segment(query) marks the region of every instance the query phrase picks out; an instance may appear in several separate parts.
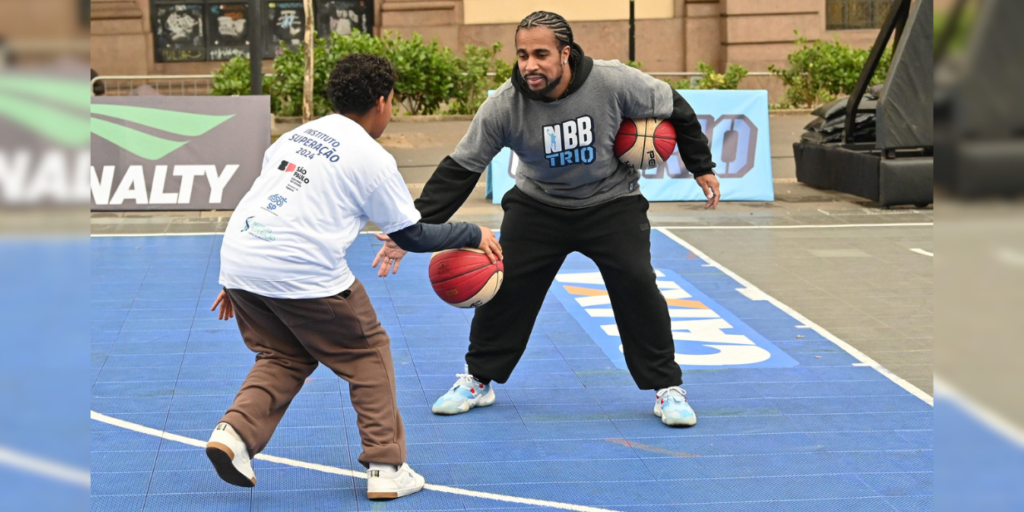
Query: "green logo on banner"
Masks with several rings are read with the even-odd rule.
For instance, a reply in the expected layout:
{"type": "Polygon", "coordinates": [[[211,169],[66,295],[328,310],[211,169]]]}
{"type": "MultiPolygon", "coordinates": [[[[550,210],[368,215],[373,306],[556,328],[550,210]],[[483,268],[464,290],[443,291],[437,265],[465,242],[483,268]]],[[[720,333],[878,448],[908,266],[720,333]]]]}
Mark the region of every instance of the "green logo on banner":
{"type": "MultiPolygon", "coordinates": [[[[234,115],[209,115],[131,106],[103,104],[91,104],[91,113],[122,120],[175,135],[194,138],[202,135],[230,119],[234,115]]],[[[188,143],[189,140],[173,140],[156,136],[130,127],[118,124],[96,117],[91,117],[90,122],[92,133],[142,158],[150,160],[157,160],[188,143]]]]}
{"type": "Polygon", "coordinates": [[[89,92],[82,80],[11,74],[0,74],[0,118],[50,142],[70,148],[87,147],[89,139],[84,110],[89,101],[89,92]]]}

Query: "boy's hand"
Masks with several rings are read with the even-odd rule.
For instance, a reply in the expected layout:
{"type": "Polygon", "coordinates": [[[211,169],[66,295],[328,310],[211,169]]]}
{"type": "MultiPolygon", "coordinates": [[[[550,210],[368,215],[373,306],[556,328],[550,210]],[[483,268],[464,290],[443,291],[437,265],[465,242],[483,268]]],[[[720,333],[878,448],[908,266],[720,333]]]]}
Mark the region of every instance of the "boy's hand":
{"type": "Polygon", "coordinates": [[[503,259],[501,247],[492,230],[483,226],[479,226],[481,233],[481,241],[478,248],[484,251],[493,263],[503,259]]]}
{"type": "Polygon", "coordinates": [[[377,239],[385,242],[384,246],[380,249],[371,266],[376,269],[379,263],[380,267],[378,273],[378,277],[386,277],[390,269],[392,275],[397,273],[401,259],[408,253],[402,249],[386,235],[379,233],[375,235],[377,239]]]}
{"type": "Polygon", "coordinates": [[[229,297],[225,290],[222,290],[215,301],[211,308],[211,311],[215,311],[219,305],[220,309],[218,316],[219,320],[228,320],[234,317],[233,306],[229,297]]]}

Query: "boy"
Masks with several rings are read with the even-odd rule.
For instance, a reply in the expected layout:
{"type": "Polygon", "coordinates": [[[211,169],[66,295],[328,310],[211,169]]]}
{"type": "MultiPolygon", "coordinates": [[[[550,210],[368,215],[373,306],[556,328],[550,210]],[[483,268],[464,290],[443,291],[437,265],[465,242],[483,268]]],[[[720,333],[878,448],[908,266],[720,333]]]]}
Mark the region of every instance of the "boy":
{"type": "MultiPolygon", "coordinates": [[[[352,404],[357,413],[363,451],[358,460],[368,468],[368,498],[389,500],[420,491],[425,480],[407,465],[403,424],[398,410],[389,340],[377,317],[364,288],[348,268],[344,253],[370,219],[400,247],[417,253],[469,246],[483,249],[492,259],[501,258],[500,247],[491,230],[466,223],[423,225],[394,159],[376,142],[389,122],[395,73],[385,58],[355,53],[340,61],[332,72],[326,90],[336,113],[307,123],[284,135],[266,151],[261,174],[232,215],[222,245],[220,283],[225,287],[210,310],[220,307],[219,317],[225,321],[235,314],[245,343],[258,356],[232,405],[212,434],[206,450],[220,477],[229,483],[251,488],[256,482],[249,459],[264,449],[288,406],[319,361],[349,383],[352,404]]],[[[382,274],[393,262],[383,261],[382,274]]]]}

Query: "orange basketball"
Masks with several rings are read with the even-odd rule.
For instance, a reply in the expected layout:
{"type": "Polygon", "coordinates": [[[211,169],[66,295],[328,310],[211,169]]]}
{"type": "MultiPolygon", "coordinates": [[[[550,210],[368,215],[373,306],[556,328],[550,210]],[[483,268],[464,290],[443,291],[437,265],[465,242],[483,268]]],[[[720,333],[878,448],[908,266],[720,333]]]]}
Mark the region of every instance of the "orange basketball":
{"type": "Polygon", "coordinates": [[[621,124],[614,143],[614,153],[617,158],[634,169],[641,171],[655,168],[669,158],[674,151],[676,144],[676,132],[674,126],[669,122],[665,120],[650,118],[652,119],[625,119],[621,124]]]}
{"type": "Polygon", "coordinates": [[[486,254],[478,249],[465,248],[442,251],[432,254],[428,270],[430,281],[436,294],[445,302],[459,308],[476,308],[490,301],[500,288],[503,277],[503,263],[499,260],[493,264],[486,254]]]}

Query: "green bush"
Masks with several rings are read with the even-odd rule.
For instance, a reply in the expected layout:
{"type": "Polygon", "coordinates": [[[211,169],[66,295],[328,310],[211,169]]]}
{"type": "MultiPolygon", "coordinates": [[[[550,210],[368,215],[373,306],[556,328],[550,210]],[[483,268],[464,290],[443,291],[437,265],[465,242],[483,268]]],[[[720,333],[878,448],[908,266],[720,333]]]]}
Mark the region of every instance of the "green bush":
{"type": "Polygon", "coordinates": [[[669,84],[672,89],[677,90],[684,90],[693,88],[689,77],[683,77],[683,78],[676,80],[666,78],[662,80],[669,84]]]}
{"type": "Polygon", "coordinates": [[[443,47],[435,40],[426,45],[419,34],[414,34],[412,39],[406,40],[400,38],[390,39],[390,34],[386,34],[384,39],[387,46],[387,52],[384,56],[388,58],[396,70],[398,77],[395,88],[396,100],[404,106],[407,112],[413,115],[426,115],[438,113],[442,105],[449,99],[456,88],[459,70],[458,59],[448,48],[443,47]]]}
{"type": "MultiPolygon", "coordinates": [[[[455,85],[457,70],[456,58],[449,49],[440,47],[436,41],[426,45],[418,33],[408,40],[386,34],[382,39],[357,32],[347,36],[332,34],[329,39],[316,38],[314,44],[314,115],[321,116],[331,113],[331,106],[325,89],[330,73],[338,60],[351,53],[368,53],[382,56],[390,61],[399,77],[394,90],[394,101],[403,106],[412,115],[437,113],[444,102],[450,97],[455,85]]],[[[301,115],[303,76],[305,62],[304,47],[294,51],[284,48],[283,53],[274,59],[274,75],[269,88],[271,95],[277,98],[277,116],[301,115]]]]}
{"type": "MultiPolygon", "coordinates": [[[[273,60],[273,76],[267,80],[266,89],[271,96],[272,111],[279,116],[302,116],[302,105],[304,81],[305,57],[304,46],[295,51],[289,49],[282,43],[283,52],[273,60]]],[[[314,38],[314,70],[313,116],[321,116],[329,114],[332,110],[325,93],[326,80],[334,64],[328,61],[325,41],[321,38],[314,38]]]]}
{"type": "Polygon", "coordinates": [[[682,90],[693,89],[734,90],[738,88],[739,82],[748,75],[748,70],[741,65],[733,64],[728,66],[725,73],[721,74],[716,72],[713,67],[702,61],[697,64],[697,70],[701,75],[693,78],[689,77],[685,77],[677,80],[669,79],[664,79],[672,88],[682,90]]]}
{"type": "Polygon", "coordinates": [[[486,98],[489,90],[495,89],[502,83],[511,77],[512,69],[510,64],[497,57],[502,47],[501,42],[496,42],[490,48],[467,45],[464,52],[464,58],[457,60],[458,73],[456,77],[456,85],[446,113],[453,114],[470,115],[475,113],[486,98]],[[493,77],[487,75],[495,72],[493,77]]]}
{"type": "MultiPolygon", "coordinates": [[[[869,49],[855,49],[836,40],[830,42],[821,40],[810,43],[805,37],[800,37],[796,43],[800,48],[787,56],[789,69],[781,69],[773,65],[768,67],[771,72],[782,79],[786,87],[786,100],[782,103],[789,107],[811,107],[831,101],[837,97],[851,93],[867,60],[869,49]]],[[[885,51],[870,84],[876,84],[884,81],[892,56],[891,46],[885,51]]]]}
{"type": "MultiPolygon", "coordinates": [[[[386,32],[382,37],[356,32],[346,36],[331,34],[327,39],[314,37],[314,117],[330,114],[332,109],[326,94],[325,85],[336,62],[351,53],[367,53],[383,56],[391,62],[398,75],[394,99],[408,113],[414,115],[437,114],[447,105],[446,114],[474,114],[486,98],[488,90],[494,89],[511,77],[514,64],[497,58],[503,46],[498,42],[488,48],[467,45],[461,59],[435,41],[427,44],[418,33],[408,40],[386,32]]],[[[282,53],[273,60],[274,75],[265,80],[264,93],[271,95],[271,111],[278,116],[301,116],[305,59],[304,47],[293,51],[282,44],[282,53]]],[[[716,73],[711,66],[702,62],[697,65],[702,75],[693,83],[687,78],[678,81],[666,80],[674,89],[736,89],[739,83],[747,74],[747,70],[740,65],[730,65],[724,73],[716,73]]],[[[249,60],[237,57],[227,62],[214,74],[212,95],[243,95],[249,93],[249,60]]],[[[639,69],[642,63],[628,60],[627,65],[639,69]]]]}
{"type": "Polygon", "coordinates": [[[234,57],[222,66],[222,68],[213,74],[212,89],[211,94],[228,96],[249,94],[250,90],[250,62],[248,58],[240,57],[234,57]]]}
{"type": "MultiPolygon", "coordinates": [[[[346,36],[331,34],[328,39],[315,37],[314,44],[314,116],[328,115],[332,110],[325,88],[331,71],[338,60],[351,53],[367,53],[383,56],[391,62],[399,77],[396,83],[394,101],[412,115],[437,114],[445,103],[449,103],[449,113],[473,114],[486,97],[487,91],[511,77],[511,65],[496,57],[502,46],[498,42],[489,49],[467,45],[465,58],[459,58],[435,41],[426,44],[418,33],[408,40],[387,33],[381,38],[356,32],[346,36]],[[487,77],[488,72],[496,73],[495,77],[487,77]]],[[[274,74],[264,84],[264,91],[271,96],[272,112],[280,116],[301,116],[305,57],[305,49],[292,50],[283,46],[283,51],[273,61],[274,74]]],[[[240,95],[249,93],[249,59],[236,57],[223,65],[214,75],[213,95],[240,95]]]]}
{"type": "Polygon", "coordinates": [[[696,69],[703,75],[698,79],[695,89],[702,89],[735,90],[742,79],[747,76],[748,72],[743,66],[736,64],[732,64],[728,66],[724,74],[716,73],[713,67],[703,62],[699,62],[696,69]]]}

